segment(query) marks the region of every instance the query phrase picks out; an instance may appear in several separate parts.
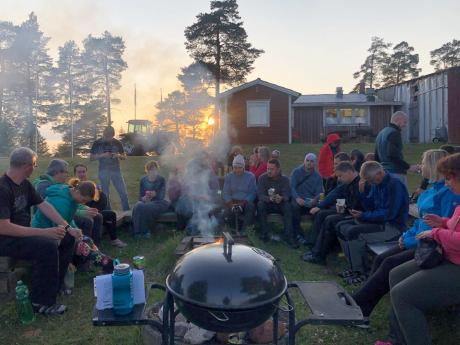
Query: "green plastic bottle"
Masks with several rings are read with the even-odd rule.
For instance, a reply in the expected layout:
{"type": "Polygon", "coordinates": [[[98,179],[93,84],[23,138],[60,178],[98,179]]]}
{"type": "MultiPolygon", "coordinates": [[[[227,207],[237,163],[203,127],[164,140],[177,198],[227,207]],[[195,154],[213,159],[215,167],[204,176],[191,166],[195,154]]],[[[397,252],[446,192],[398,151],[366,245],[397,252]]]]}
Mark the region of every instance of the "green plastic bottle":
{"type": "Polygon", "coordinates": [[[18,318],[21,323],[22,324],[26,325],[31,323],[35,320],[35,316],[32,305],[30,300],[28,287],[20,280],[18,280],[16,288],[16,299],[18,318]]]}

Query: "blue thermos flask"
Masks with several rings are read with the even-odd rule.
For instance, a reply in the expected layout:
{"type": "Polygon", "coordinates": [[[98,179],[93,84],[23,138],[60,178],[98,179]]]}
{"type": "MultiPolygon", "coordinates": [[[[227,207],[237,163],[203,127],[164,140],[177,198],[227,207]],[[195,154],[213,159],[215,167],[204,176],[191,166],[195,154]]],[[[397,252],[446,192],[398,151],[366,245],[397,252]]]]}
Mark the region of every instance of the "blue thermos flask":
{"type": "Polygon", "coordinates": [[[114,314],[119,315],[126,315],[132,312],[133,308],[133,275],[129,264],[125,264],[121,263],[116,259],[114,262],[114,270],[112,274],[112,282],[113,304],[113,310],[114,314]]]}

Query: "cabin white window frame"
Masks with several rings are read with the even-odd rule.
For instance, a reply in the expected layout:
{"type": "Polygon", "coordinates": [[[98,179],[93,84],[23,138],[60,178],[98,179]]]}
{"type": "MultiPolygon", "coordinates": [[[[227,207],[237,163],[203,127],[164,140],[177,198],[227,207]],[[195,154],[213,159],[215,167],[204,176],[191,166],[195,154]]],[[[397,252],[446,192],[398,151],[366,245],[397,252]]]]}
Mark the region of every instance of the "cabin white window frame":
{"type": "Polygon", "coordinates": [[[370,106],[355,106],[351,105],[349,106],[327,106],[323,107],[323,125],[326,126],[370,126],[370,106]],[[331,110],[335,110],[337,117],[337,121],[333,123],[328,120],[327,113],[331,110]],[[340,115],[342,110],[349,110],[350,108],[352,111],[352,115],[346,117],[340,115]],[[356,116],[358,110],[363,110],[366,112],[365,116],[356,116]],[[365,119],[365,122],[357,122],[356,119],[365,119]],[[352,120],[349,123],[344,120],[348,119],[348,118],[352,120]]]}
{"type": "Polygon", "coordinates": [[[270,127],[270,100],[247,100],[246,103],[246,114],[247,124],[246,124],[248,128],[253,127],[270,127]],[[251,119],[252,116],[258,116],[262,113],[254,113],[255,111],[259,112],[262,110],[264,113],[261,115],[266,118],[261,121],[255,119],[251,119]]]}

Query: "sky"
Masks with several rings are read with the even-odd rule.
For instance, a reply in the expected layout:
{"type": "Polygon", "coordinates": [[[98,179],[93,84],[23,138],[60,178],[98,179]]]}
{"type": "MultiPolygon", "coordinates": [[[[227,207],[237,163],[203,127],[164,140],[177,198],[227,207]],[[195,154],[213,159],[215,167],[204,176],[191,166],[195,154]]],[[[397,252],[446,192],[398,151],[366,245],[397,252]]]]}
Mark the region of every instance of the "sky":
{"type": "MultiPolygon", "coordinates": [[[[259,78],[305,94],[334,93],[337,86],[342,86],[348,93],[356,83],[352,76],[364,61],[373,35],[381,37],[386,41],[395,44],[405,40],[412,46],[419,55],[423,75],[433,72],[428,52],[453,39],[460,39],[460,0],[429,0],[389,0],[376,2],[352,0],[238,0],[240,14],[250,42],[257,48],[266,51],[255,63],[253,72],[247,77],[248,81],[259,78]]],[[[115,35],[123,36],[126,46],[124,57],[129,68],[123,73],[120,90],[114,95],[122,100],[113,109],[114,127],[118,130],[122,127],[126,130],[126,121],[134,117],[134,83],[137,88],[137,117],[152,119],[161,91],[165,96],[179,87],[176,77],[181,68],[192,62],[185,49],[184,29],[195,22],[197,13],[209,11],[209,0],[43,0],[0,0],[0,20],[21,24],[32,11],[36,13],[42,31],[51,38],[49,46],[51,56],[57,57],[57,49],[68,40],[75,40],[79,45],[88,34],[99,35],[106,30],[115,35]]],[[[43,133],[53,147],[59,140],[59,136],[45,127],[43,133]]]]}

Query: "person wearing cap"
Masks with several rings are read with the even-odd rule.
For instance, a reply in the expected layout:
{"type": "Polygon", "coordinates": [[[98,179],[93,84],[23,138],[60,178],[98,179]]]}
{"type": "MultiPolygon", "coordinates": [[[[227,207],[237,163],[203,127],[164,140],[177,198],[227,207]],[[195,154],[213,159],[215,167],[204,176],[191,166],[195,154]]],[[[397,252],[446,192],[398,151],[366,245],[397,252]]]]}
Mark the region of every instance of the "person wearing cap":
{"type": "Polygon", "coordinates": [[[280,157],[280,151],[276,149],[272,151],[271,154],[271,159],[279,159],[280,157]]]}
{"type": "Polygon", "coordinates": [[[302,234],[300,222],[301,222],[301,214],[308,214],[311,207],[312,200],[319,197],[323,190],[322,178],[315,169],[317,157],[314,153],[308,153],[305,157],[303,164],[294,169],[290,178],[290,183],[292,196],[291,203],[293,215],[293,227],[294,235],[299,242],[306,242],[302,234]]]}
{"type": "Polygon", "coordinates": [[[332,133],[327,136],[326,142],[320,150],[318,162],[318,171],[324,181],[329,177],[333,175],[334,169],[334,159],[335,155],[341,151],[340,148],[341,138],[337,133],[332,133]]]}
{"type": "Polygon", "coordinates": [[[232,167],[233,171],[225,176],[223,190],[223,199],[225,203],[225,210],[224,217],[231,224],[238,215],[237,213],[241,213],[243,223],[240,232],[244,233],[247,227],[252,224],[255,212],[254,200],[255,200],[257,190],[255,177],[252,173],[245,171],[245,160],[242,155],[238,155],[233,158],[232,167]]]}
{"type": "Polygon", "coordinates": [[[120,160],[125,160],[126,158],[122,143],[118,140],[114,138],[115,134],[115,129],[111,126],[107,126],[104,130],[102,138],[95,141],[92,146],[90,152],[90,161],[99,160],[99,171],[98,175],[101,185],[102,190],[109,200],[109,210],[110,208],[110,182],[111,180],[120,197],[123,211],[130,210],[125,182],[122,175],[120,167],[120,160]]]}
{"type": "MultiPolygon", "coordinates": [[[[46,174],[41,175],[33,181],[33,185],[41,197],[45,199],[47,195],[46,191],[51,186],[57,184],[65,184],[69,176],[69,165],[65,160],[59,159],[52,159],[49,163],[46,174]]],[[[88,207],[84,205],[79,204],[74,219],[76,225],[83,231],[84,235],[92,238],[97,245],[100,245],[100,242],[102,234],[102,215],[100,215],[97,209],[88,207]]]]}

